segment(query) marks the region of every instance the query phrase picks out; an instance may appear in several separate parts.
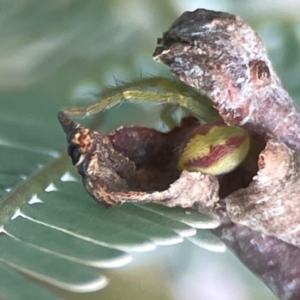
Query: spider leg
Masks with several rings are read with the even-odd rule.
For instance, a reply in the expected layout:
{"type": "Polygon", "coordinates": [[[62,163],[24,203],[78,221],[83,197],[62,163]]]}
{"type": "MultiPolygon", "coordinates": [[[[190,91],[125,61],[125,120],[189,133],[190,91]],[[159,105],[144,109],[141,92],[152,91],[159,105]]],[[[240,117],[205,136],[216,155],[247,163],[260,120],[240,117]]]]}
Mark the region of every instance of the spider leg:
{"type": "Polygon", "coordinates": [[[101,112],[102,112],[120,103],[126,101],[138,103],[150,102],[160,104],[169,104],[178,105],[187,109],[198,118],[207,122],[218,119],[219,115],[213,107],[210,101],[206,96],[182,83],[170,79],[159,77],[154,77],[150,78],[146,78],[119,86],[113,88],[109,88],[103,91],[100,95],[100,100],[96,103],[86,107],[76,108],[72,108],[65,111],[65,114],[72,116],[87,116],[101,112]]]}

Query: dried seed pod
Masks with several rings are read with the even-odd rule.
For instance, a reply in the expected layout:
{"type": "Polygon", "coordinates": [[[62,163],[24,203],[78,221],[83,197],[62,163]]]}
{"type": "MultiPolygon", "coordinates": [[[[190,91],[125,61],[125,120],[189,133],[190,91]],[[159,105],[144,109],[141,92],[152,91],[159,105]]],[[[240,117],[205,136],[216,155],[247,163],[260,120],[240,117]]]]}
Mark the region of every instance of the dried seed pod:
{"type": "MultiPolygon", "coordinates": [[[[266,141],[266,145],[261,145],[256,149],[251,148],[243,166],[248,164],[249,159],[253,169],[240,168],[223,176],[217,176],[195,172],[182,171],[180,175],[176,167],[179,135],[185,137],[185,133],[194,126],[184,128],[180,127],[166,134],[143,128],[124,128],[108,136],[89,130],[70,120],[66,114],[60,112],[59,120],[67,135],[70,156],[82,177],[84,185],[91,196],[104,205],[109,206],[127,201],[143,203],[148,202],[160,203],[164,205],[186,207],[209,213],[220,227],[215,232],[254,270],[261,276],[271,289],[283,299],[299,299],[300,291],[300,282],[297,261],[300,245],[300,211],[299,204],[300,182],[300,114],[289,95],[283,88],[267,57],[266,51],[256,33],[238,17],[225,13],[202,10],[184,13],[163,36],[155,53],[155,59],[166,63],[181,80],[191,86],[204,90],[210,96],[214,106],[227,124],[243,126],[255,139],[258,133],[259,142],[266,141]]],[[[199,128],[191,133],[182,151],[179,166],[189,160],[188,152],[192,149],[191,158],[207,155],[216,161],[216,157],[209,152],[203,154],[198,148],[199,128]]],[[[84,109],[74,109],[71,114],[88,115],[92,112],[101,111],[109,105],[118,103],[123,98],[132,101],[140,92],[123,93],[122,88],[116,98],[106,98],[107,102],[84,109]]],[[[203,99],[192,99],[192,105],[185,105],[188,98],[173,97],[175,92],[180,94],[184,89],[167,88],[170,97],[160,97],[160,103],[174,103],[187,107],[197,115],[203,109],[198,105],[203,99]]],[[[220,166],[212,171],[206,165],[203,170],[211,174],[228,173],[228,167],[220,166]]],[[[231,158],[237,165],[246,151],[248,138],[244,136],[242,156],[231,158]]],[[[152,99],[149,93],[142,101],[152,99]]],[[[211,134],[208,129],[205,139],[211,134]]],[[[217,145],[223,144],[217,138],[217,145]]]]}
{"type": "Polygon", "coordinates": [[[188,85],[204,91],[210,96],[215,106],[223,119],[227,124],[241,126],[251,132],[257,133],[267,138],[272,137],[284,142],[291,148],[300,150],[300,114],[299,110],[287,92],[283,87],[267,56],[267,52],[261,40],[248,24],[239,17],[228,13],[211,11],[203,9],[199,9],[192,12],[186,12],[180,16],[158,41],[158,45],[154,53],[154,59],[167,65],[176,76],[188,85]]]}

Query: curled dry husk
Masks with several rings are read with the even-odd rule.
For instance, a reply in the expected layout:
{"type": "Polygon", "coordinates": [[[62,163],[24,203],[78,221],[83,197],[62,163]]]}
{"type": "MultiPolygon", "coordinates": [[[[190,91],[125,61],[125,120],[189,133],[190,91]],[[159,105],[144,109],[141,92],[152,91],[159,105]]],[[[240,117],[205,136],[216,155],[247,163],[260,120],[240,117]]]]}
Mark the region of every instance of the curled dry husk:
{"type": "Polygon", "coordinates": [[[168,65],[173,73],[189,85],[205,91],[211,98],[214,105],[226,123],[243,127],[253,136],[254,141],[264,141],[264,148],[250,153],[248,159],[248,165],[243,165],[233,172],[220,177],[197,173],[179,172],[176,167],[178,159],[178,150],[189,132],[194,128],[196,121],[192,118],[184,120],[181,126],[168,133],[161,133],[152,129],[139,127],[123,128],[107,135],[83,127],[63,113],[59,113],[59,120],[67,135],[70,156],[82,177],[84,185],[91,196],[101,203],[108,206],[126,201],[159,203],[170,207],[177,206],[193,208],[209,214],[221,223],[218,229],[213,230],[248,266],[254,270],[281,299],[300,299],[300,255],[300,207],[298,203],[300,191],[300,114],[289,95],[283,88],[267,57],[265,49],[255,32],[238,17],[229,14],[202,10],[184,13],[159,40],[159,44],[154,54],[155,59],[168,65]]]}

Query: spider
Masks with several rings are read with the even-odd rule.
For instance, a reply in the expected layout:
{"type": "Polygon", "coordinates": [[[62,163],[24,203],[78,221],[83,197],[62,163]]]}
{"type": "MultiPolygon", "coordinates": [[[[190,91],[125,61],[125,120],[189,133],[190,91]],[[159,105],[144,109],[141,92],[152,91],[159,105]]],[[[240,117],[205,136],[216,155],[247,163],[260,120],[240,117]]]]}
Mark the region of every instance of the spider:
{"type": "MultiPolygon", "coordinates": [[[[80,108],[74,108],[64,111],[65,114],[71,116],[89,116],[93,114],[100,113],[122,102],[126,101],[138,103],[147,102],[151,102],[159,104],[170,104],[183,107],[199,120],[199,125],[188,135],[180,149],[179,157],[177,166],[179,170],[186,170],[192,172],[200,172],[213,175],[219,175],[227,173],[237,168],[244,160],[249,150],[250,140],[248,133],[243,128],[232,126],[227,126],[222,120],[206,95],[190,87],[183,83],[166,78],[157,77],[143,79],[105,90],[101,94],[98,102],[89,106],[80,108]]],[[[166,109],[162,114],[166,114],[166,109]]]]}

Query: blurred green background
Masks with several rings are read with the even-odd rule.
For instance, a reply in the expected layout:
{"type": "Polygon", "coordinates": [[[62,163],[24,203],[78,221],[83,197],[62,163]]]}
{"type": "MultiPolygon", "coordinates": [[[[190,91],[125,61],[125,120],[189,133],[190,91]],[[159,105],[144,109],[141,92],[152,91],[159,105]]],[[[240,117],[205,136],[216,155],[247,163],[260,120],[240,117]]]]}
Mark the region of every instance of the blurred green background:
{"type": "MultiPolygon", "coordinates": [[[[3,126],[11,126],[21,119],[24,110],[29,111],[32,117],[32,129],[38,117],[35,112],[39,110],[49,110],[48,117],[44,119],[45,128],[59,127],[55,112],[63,108],[92,103],[103,87],[125,81],[126,82],[146,76],[171,76],[166,68],[152,61],[152,54],[155,48],[156,40],[183,11],[203,8],[226,11],[240,15],[259,32],[267,46],[273,63],[285,85],[296,101],[300,101],[299,73],[300,69],[299,49],[300,45],[300,1],[274,1],[209,0],[205,1],[187,0],[183,1],[167,0],[87,0],[83,1],[65,0],[53,0],[49,1],[29,0],[10,1],[0,0],[0,103],[2,107],[9,107],[5,116],[1,116],[3,126]]],[[[68,299],[140,299],[191,300],[202,299],[227,300],[277,299],[267,288],[228,252],[220,254],[201,249],[186,242],[178,245],[161,247],[153,252],[134,255],[134,262],[122,269],[106,272],[110,280],[110,285],[105,289],[97,293],[86,295],[72,295],[60,290],[54,290],[68,299]]],[[[136,124],[162,128],[158,107],[154,105],[140,106],[128,104],[114,108],[106,113],[102,129],[108,131],[120,125],[129,125],[136,124]]],[[[47,146],[55,143],[55,148],[63,150],[65,146],[63,134],[61,136],[49,135],[47,146]]],[[[43,129],[37,128],[29,134],[34,142],[36,135],[44,135],[43,129]]],[[[10,127],[6,138],[9,139],[10,127]]]]}

